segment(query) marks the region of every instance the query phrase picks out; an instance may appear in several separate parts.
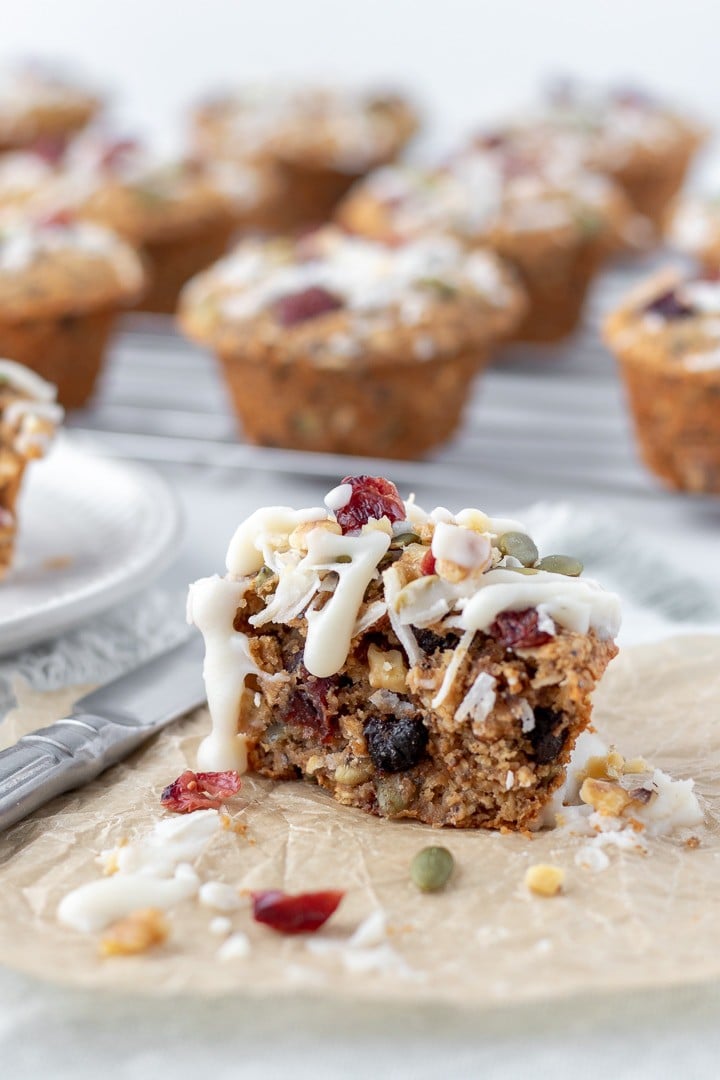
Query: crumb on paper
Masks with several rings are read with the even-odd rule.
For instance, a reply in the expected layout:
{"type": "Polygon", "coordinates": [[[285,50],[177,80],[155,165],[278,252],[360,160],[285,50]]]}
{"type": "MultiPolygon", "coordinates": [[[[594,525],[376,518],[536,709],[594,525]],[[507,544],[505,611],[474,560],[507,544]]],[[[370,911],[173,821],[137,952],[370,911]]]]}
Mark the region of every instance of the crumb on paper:
{"type": "Polygon", "coordinates": [[[108,957],[139,954],[164,943],[169,933],[168,923],[162,912],[154,908],[148,908],[134,912],[110,926],[102,938],[99,947],[101,955],[108,957]]]}
{"type": "Polygon", "coordinates": [[[534,864],[527,869],[524,880],[526,886],[531,893],[545,897],[551,897],[557,895],[563,890],[565,879],[565,871],[560,867],[550,864],[534,864]]]}
{"type": "Polygon", "coordinates": [[[245,958],[249,956],[252,950],[250,941],[246,934],[242,932],[236,932],[229,937],[220,947],[218,951],[218,955],[221,960],[226,961],[245,958]]]}
{"type": "Polygon", "coordinates": [[[210,921],[208,929],[210,933],[219,937],[228,937],[232,932],[232,921],[226,916],[217,916],[210,921]]]}

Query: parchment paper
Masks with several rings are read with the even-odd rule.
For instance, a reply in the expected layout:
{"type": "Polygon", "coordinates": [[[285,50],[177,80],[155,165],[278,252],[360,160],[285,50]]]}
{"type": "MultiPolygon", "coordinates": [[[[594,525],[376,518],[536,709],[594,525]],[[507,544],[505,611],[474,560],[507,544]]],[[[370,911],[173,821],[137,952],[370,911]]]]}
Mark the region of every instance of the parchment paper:
{"type": "MultiPolygon", "coordinates": [[[[213,913],[190,899],[171,913],[171,936],[161,948],[138,957],[99,958],[96,939],[61,928],[54,917],[58,902],[71,887],[97,878],[96,853],[148,828],[164,814],[158,802],[161,788],[189,765],[208,718],[201,710],[86,789],[58,800],[6,834],[0,844],[0,960],[12,968],[68,984],[156,995],[253,995],[306,994],[318,997],[453,1003],[474,1009],[583,992],[680,985],[720,977],[720,638],[701,636],[628,649],[614,662],[596,696],[596,727],[627,755],[641,754],[677,777],[693,776],[709,812],[700,847],[693,850],[671,839],[649,841],[650,855],[613,851],[609,868],[600,872],[579,869],[572,860],[583,840],[551,831],[533,837],[447,830],[377,820],[338,805],[311,785],[245,778],[236,820],[248,826],[246,836],[228,830],[215,838],[196,866],[202,878],[227,881],[242,888],[283,888],[289,891],[338,887],[348,892],[333,920],[314,939],[337,943],[318,956],[303,938],[284,938],[251,921],[249,902],[231,916],[234,928],[248,934],[253,946],[248,957],[222,961],[218,957],[219,939],[208,931],[213,913]],[[420,895],[408,881],[408,864],[418,848],[437,841],[452,849],[458,868],[450,886],[442,894],[420,895]],[[367,952],[366,971],[348,969],[344,944],[361,921],[380,906],[387,913],[391,944],[367,952]],[[529,897],[521,882],[527,865],[548,860],[567,869],[566,894],[550,899],[529,897]]],[[[21,706],[0,729],[0,741],[59,716],[69,695],[21,696],[21,706]]]]}

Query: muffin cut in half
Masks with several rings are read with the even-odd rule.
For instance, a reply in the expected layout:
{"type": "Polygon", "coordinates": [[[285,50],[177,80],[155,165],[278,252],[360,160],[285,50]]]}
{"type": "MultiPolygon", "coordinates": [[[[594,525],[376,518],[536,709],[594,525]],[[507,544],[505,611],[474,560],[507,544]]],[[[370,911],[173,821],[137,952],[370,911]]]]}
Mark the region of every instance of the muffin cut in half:
{"type": "Polygon", "coordinates": [[[524,296],[513,275],[496,257],[486,251],[465,252],[451,237],[433,236],[395,247],[352,237],[330,226],[296,240],[248,241],[188,285],[180,302],[180,324],[189,337],[212,348],[219,358],[247,439],[263,445],[352,454],[412,458],[445,441],[457,429],[474,375],[486,364],[491,346],[509,334],[523,312],[524,296]]]}
{"type": "Polygon", "coordinates": [[[518,829],[532,826],[562,781],[577,735],[590,724],[592,691],[614,653],[619,619],[617,598],[580,576],[582,565],[565,555],[539,559],[536,547],[516,521],[492,519],[477,510],[423,512],[412,500],[403,503],[394,485],[380,477],[348,477],[327,495],[325,508],[270,507],[258,511],[239,527],[229,546],[226,577],[205,578],[190,587],[188,617],[205,635],[205,675],[212,729],[198,751],[200,769],[252,769],[275,779],[306,778],[326,788],[339,802],[388,818],[412,818],[432,825],[518,829]]]}
{"type": "Polygon", "coordinates": [[[271,174],[277,190],[273,213],[266,217],[266,225],[276,232],[323,223],[354,181],[376,167],[395,159],[415,132],[419,123],[414,108],[402,97],[394,93],[356,92],[319,87],[294,87],[282,85],[251,86],[209,101],[195,109],[192,120],[192,143],[199,155],[210,160],[251,161],[271,174]]]}
{"type": "Polygon", "coordinates": [[[136,252],[111,232],[93,225],[71,222],[62,214],[54,219],[36,220],[25,216],[0,219],[0,353],[27,366],[58,387],[58,399],[66,408],[79,407],[90,397],[99,373],[107,341],[118,313],[135,301],[142,291],[145,276],[136,252]]]}
{"type": "Polygon", "coordinates": [[[524,317],[512,338],[535,342],[555,341],[572,332],[578,324],[588,286],[607,255],[619,246],[632,212],[621,190],[608,179],[575,166],[564,168],[561,163],[497,137],[454,158],[441,169],[423,170],[404,165],[389,166],[370,175],[353,189],[337,209],[337,221],[353,232],[388,241],[406,240],[434,231],[448,232],[468,249],[483,247],[506,259],[516,269],[530,300],[524,317]]]}
{"type": "Polygon", "coordinates": [[[604,330],[605,341],[616,356],[626,388],[640,450],[646,465],[670,487],[696,492],[720,493],[720,281],[715,277],[686,276],[674,270],[659,273],[635,289],[617,311],[606,319],[604,330]]]}
{"type": "Polygon", "coordinates": [[[56,402],[56,388],[28,369],[12,361],[0,359],[0,579],[7,573],[12,559],[17,531],[17,504],[25,470],[29,462],[44,456],[59,424],[63,418],[63,409],[56,402]]]}

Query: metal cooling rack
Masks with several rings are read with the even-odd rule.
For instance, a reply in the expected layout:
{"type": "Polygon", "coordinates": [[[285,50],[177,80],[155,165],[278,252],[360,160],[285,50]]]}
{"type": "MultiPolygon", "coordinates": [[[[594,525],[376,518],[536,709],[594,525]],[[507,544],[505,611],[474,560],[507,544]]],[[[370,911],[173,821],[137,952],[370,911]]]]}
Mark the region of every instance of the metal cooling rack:
{"type": "Polygon", "coordinates": [[[158,463],[283,473],[334,479],[349,472],[382,471],[404,485],[422,484],[451,489],[473,489],[481,476],[484,489],[531,490],[537,498],[584,495],[625,497],[633,501],[663,497],[662,491],[637,460],[629,419],[613,361],[600,342],[598,328],[603,315],[641,271],[635,266],[611,271],[600,279],[588,302],[585,327],[569,342],[557,347],[509,349],[479,381],[468,407],[464,425],[454,440],[422,462],[387,462],[324,454],[255,447],[242,441],[213,358],[176,334],[169,319],[133,316],[124,323],[112,349],[106,371],[93,406],[68,418],[77,439],[88,439],[106,453],[158,463]]]}

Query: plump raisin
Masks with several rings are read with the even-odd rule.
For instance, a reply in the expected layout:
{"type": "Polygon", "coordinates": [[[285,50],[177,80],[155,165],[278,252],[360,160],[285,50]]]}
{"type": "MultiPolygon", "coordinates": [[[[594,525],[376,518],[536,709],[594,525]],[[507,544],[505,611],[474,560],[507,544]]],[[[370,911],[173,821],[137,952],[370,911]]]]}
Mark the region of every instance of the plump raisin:
{"type": "Polygon", "coordinates": [[[522,611],[509,611],[501,612],[489,628],[489,634],[507,648],[530,648],[546,644],[553,639],[552,635],[538,629],[538,615],[536,609],[526,609],[522,611]]]}
{"type": "Polygon", "coordinates": [[[457,643],[458,639],[457,635],[451,633],[442,636],[435,633],[428,629],[413,628],[414,635],[419,646],[426,655],[432,655],[435,651],[454,648],[457,643]]]}
{"type": "Polygon", "coordinates": [[[370,758],[377,769],[390,773],[408,770],[418,763],[424,756],[428,740],[428,731],[419,717],[397,718],[374,716],[365,724],[364,733],[370,758]]]}
{"type": "Polygon", "coordinates": [[[669,290],[653,300],[644,307],[644,312],[658,315],[667,320],[673,320],[691,317],[695,312],[692,306],[682,301],[674,290],[669,290]]]}
{"type": "Polygon", "coordinates": [[[529,736],[533,749],[533,755],[536,762],[540,764],[549,764],[557,760],[561,753],[565,742],[565,736],[561,729],[563,717],[561,713],[556,712],[549,708],[540,706],[534,709],[535,725],[529,736]]]}
{"type": "Polygon", "coordinates": [[[302,291],[284,296],[278,299],[273,306],[273,310],[279,322],[286,328],[341,308],[344,306],[342,299],[320,286],[312,286],[302,291]]]}
{"type": "Polygon", "coordinates": [[[341,485],[350,485],[352,492],[346,504],[336,510],[336,519],[344,534],[358,530],[370,520],[386,517],[392,522],[405,521],[406,509],[395,485],[384,478],[365,475],[346,477],[341,481],[341,485]]]}

